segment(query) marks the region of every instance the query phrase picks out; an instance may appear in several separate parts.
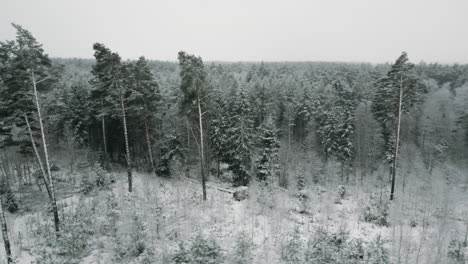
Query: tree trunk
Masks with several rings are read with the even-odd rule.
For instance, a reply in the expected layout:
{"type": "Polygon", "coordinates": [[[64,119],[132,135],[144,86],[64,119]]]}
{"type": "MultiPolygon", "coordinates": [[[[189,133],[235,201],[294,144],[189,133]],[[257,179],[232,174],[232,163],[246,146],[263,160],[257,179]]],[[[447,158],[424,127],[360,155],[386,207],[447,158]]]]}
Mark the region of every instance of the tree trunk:
{"type": "Polygon", "coordinates": [[[40,168],[41,174],[41,178],[43,179],[49,198],[51,202],[52,200],[52,196],[46,177],[46,175],[41,159],[35,143],[29,121],[27,116],[26,114],[24,115],[27,126],[28,131],[30,136],[30,138],[33,148],[35,154],[40,168]]]}
{"type": "MultiPolygon", "coordinates": [[[[104,157],[104,165],[107,171],[109,168],[108,158],[107,141],[106,134],[105,121],[105,117],[103,116],[101,120],[102,128],[103,139],[104,157]]],[[[101,100],[101,104],[103,108],[103,100],[101,100]]]]}
{"type": "Polygon", "coordinates": [[[400,82],[399,101],[398,111],[397,128],[396,132],[395,151],[393,161],[392,177],[391,186],[390,200],[393,200],[394,198],[395,180],[398,162],[399,143],[400,139],[400,130],[401,122],[402,106],[402,102],[403,90],[402,83],[403,81],[401,76],[400,82]]]}
{"type": "Polygon", "coordinates": [[[41,134],[45,160],[47,171],[52,201],[52,208],[54,216],[54,220],[56,235],[59,236],[59,218],[57,204],[56,200],[54,187],[49,161],[47,147],[42,119],[40,106],[38,96],[36,84],[37,84],[34,76],[34,72],[32,72],[32,79],[35,99],[38,116],[40,127],[41,134]]]}
{"type": "Polygon", "coordinates": [[[187,178],[190,177],[190,170],[189,163],[190,141],[190,127],[188,118],[186,119],[187,135],[187,153],[184,158],[185,171],[185,175],[187,178]]]}
{"type": "Polygon", "coordinates": [[[120,93],[121,109],[122,110],[123,120],[124,134],[125,140],[126,156],[127,166],[128,186],[128,191],[132,193],[132,170],[131,166],[130,153],[128,139],[127,125],[126,120],[125,107],[123,99],[123,95],[121,91],[120,93]]]}
{"type": "Polygon", "coordinates": [[[12,264],[13,262],[13,260],[11,252],[10,240],[9,239],[7,225],[3,209],[3,196],[4,195],[0,194],[0,221],[2,232],[5,249],[6,253],[7,261],[8,264],[12,264]]]}
{"type": "Polygon", "coordinates": [[[148,149],[148,154],[149,156],[152,173],[156,171],[155,169],[153,156],[152,151],[151,143],[149,135],[149,129],[147,120],[145,118],[145,130],[146,138],[148,149]]]}
{"type": "Polygon", "coordinates": [[[197,101],[199,117],[200,137],[200,158],[201,176],[202,182],[203,196],[203,200],[207,200],[206,193],[206,181],[204,171],[204,147],[203,132],[202,115],[200,97],[200,92],[198,89],[197,94],[197,101]]]}

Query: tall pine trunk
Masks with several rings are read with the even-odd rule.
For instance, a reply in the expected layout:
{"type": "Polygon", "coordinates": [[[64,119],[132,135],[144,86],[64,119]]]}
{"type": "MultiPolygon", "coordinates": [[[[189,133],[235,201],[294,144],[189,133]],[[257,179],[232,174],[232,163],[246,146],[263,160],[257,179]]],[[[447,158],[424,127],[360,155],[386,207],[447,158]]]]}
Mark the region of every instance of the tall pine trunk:
{"type": "Polygon", "coordinates": [[[127,127],[126,117],[125,108],[122,91],[121,90],[120,95],[121,107],[123,119],[124,133],[125,140],[126,156],[127,166],[128,186],[128,191],[132,193],[132,172],[130,156],[127,127]]]}
{"type": "Polygon", "coordinates": [[[197,102],[199,118],[200,138],[200,158],[201,176],[202,184],[203,196],[203,200],[207,200],[206,191],[206,181],[204,171],[204,149],[203,130],[202,114],[201,107],[200,96],[200,92],[198,89],[197,94],[197,102]]]}
{"type": "Polygon", "coordinates": [[[43,179],[49,198],[51,202],[52,200],[52,195],[50,190],[49,185],[46,178],[46,173],[36,145],[34,140],[30,124],[28,118],[26,114],[24,114],[25,121],[27,125],[27,127],[29,134],[34,153],[38,162],[41,173],[41,178],[43,179]]]}
{"type": "Polygon", "coordinates": [[[399,98],[398,115],[395,146],[395,150],[392,168],[391,187],[390,200],[394,200],[395,181],[398,162],[399,145],[400,137],[401,116],[402,112],[402,103],[403,89],[402,84],[403,86],[403,80],[401,76],[400,83],[399,98]]]}
{"type": "MultiPolygon", "coordinates": [[[[104,157],[104,165],[107,171],[109,168],[108,157],[107,142],[106,131],[105,122],[105,118],[103,115],[101,121],[102,129],[103,139],[104,157]]],[[[101,100],[101,104],[103,108],[103,100],[101,100]]]]}
{"type": "Polygon", "coordinates": [[[12,264],[13,262],[13,260],[11,250],[10,241],[9,239],[7,225],[3,209],[3,194],[0,194],[0,221],[2,232],[7,261],[8,264],[12,264]]]}
{"type": "Polygon", "coordinates": [[[151,143],[149,135],[149,131],[148,122],[146,118],[145,120],[145,132],[147,144],[148,150],[149,160],[150,158],[151,172],[154,173],[155,173],[154,161],[152,151],[151,143]]]}
{"type": "Polygon", "coordinates": [[[57,236],[59,236],[59,218],[57,204],[56,200],[55,193],[54,185],[50,168],[50,164],[49,162],[47,146],[46,142],[44,129],[39,101],[36,84],[37,84],[34,76],[34,72],[32,72],[32,77],[33,87],[36,105],[38,115],[38,119],[40,126],[41,135],[43,147],[46,166],[48,177],[52,203],[52,208],[54,217],[54,221],[56,233],[57,236]]]}

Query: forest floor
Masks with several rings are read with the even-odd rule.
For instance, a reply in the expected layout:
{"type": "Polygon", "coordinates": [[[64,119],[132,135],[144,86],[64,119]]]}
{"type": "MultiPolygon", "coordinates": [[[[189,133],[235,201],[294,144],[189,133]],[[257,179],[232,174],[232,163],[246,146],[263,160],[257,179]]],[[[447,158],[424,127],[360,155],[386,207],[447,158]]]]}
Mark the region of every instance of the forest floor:
{"type": "MultiPolygon", "coordinates": [[[[83,234],[72,234],[70,239],[61,238],[60,243],[61,250],[75,254],[69,263],[143,263],[149,256],[156,263],[171,263],[171,258],[179,249],[181,244],[187,245],[199,234],[217,242],[222,250],[226,263],[233,263],[236,256],[234,249],[241,233],[246,235],[252,244],[251,263],[284,263],[285,251],[293,233],[298,232],[302,244],[306,248],[308,237],[320,227],[332,232],[347,230],[351,238],[360,238],[365,244],[370,243],[379,235],[383,238],[394,262],[415,263],[416,257],[420,263],[446,263],[447,245],[454,237],[462,239],[466,229],[466,213],[468,209],[468,194],[458,186],[447,186],[450,195],[443,199],[434,194],[416,198],[417,193],[409,193],[405,197],[413,197],[414,201],[396,202],[390,206],[388,218],[390,225],[382,226],[364,221],[362,215],[365,206],[369,204],[369,197],[377,188],[373,185],[348,184],[343,199],[337,199],[337,184],[309,185],[302,193],[307,195],[307,200],[299,200],[297,191],[274,187],[264,187],[254,184],[248,188],[249,198],[237,202],[231,193],[212,187],[207,188],[208,199],[204,203],[201,198],[201,185],[195,181],[180,177],[166,179],[143,173],[134,173],[134,191],[128,194],[126,173],[114,172],[115,181],[108,189],[94,191],[86,195],[82,194],[76,181],[58,184],[58,200],[62,221],[69,221],[71,228],[83,234]],[[132,254],[134,243],[143,241],[146,254],[132,254]],[[135,221],[141,221],[142,237],[131,236],[139,226],[135,221]],[[115,218],[114,229],[108,225],[115,218]]],[[[6,213],[10,237],[16,263],[61,263],[51,256],[54,237],[46,212],[47,194],[31,187],[21,191],[20,201],[28,207],[15,214],[6,213]]],[[[208,185],[231,189],[232,187],[213,177],[208,185]]]]}

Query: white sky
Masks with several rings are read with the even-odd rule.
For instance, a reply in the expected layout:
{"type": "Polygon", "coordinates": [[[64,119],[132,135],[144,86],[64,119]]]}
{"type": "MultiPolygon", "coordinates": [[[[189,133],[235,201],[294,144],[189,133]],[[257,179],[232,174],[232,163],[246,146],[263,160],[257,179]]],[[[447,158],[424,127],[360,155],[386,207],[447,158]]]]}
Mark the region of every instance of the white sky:
{"type": "Polygon", "coordinates": [[[154,59],[175,61],[179,50],[200,55],[205,60],[240,61],[319,61],[390,62],[395,60],[403,50],[407,51],[412,62],[468,63],[468,0],[286,0],[282,1],[264,0],[135,0],[131,1],[109,0],[0,0],[0,40],[14,39],[14,30],[9,23],[14,22],[26,27],[43,44],[46,51],[51,57],[93,57],[92,43],[102,42],[125,58],[135,58],[141,55],[154,59]]]}

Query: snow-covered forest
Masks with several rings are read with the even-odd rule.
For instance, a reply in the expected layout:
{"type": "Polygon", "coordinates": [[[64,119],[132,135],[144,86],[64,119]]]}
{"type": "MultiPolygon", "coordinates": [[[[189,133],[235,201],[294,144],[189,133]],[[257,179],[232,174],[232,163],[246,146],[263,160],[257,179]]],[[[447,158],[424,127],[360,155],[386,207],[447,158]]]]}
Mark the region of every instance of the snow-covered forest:
{"type": "Polygon", "coordinates": [[[90,43],[90,59],[51,58],[46,49],[26,28],[13,23],[17,38],[0,41],[0,220],[3,237],[0,250],[0,263],[178,263],[370,263],[374,264],[401,263],[466,263],[468,254],[468,65],[413,63],[408,53],[395,54],[391,64],[320,62],[210,62],[184,51],[174,54],[174,62],[154,61],[142,57],[124,61],[119,55],[119,50],[101,43],[90,43]]]}

